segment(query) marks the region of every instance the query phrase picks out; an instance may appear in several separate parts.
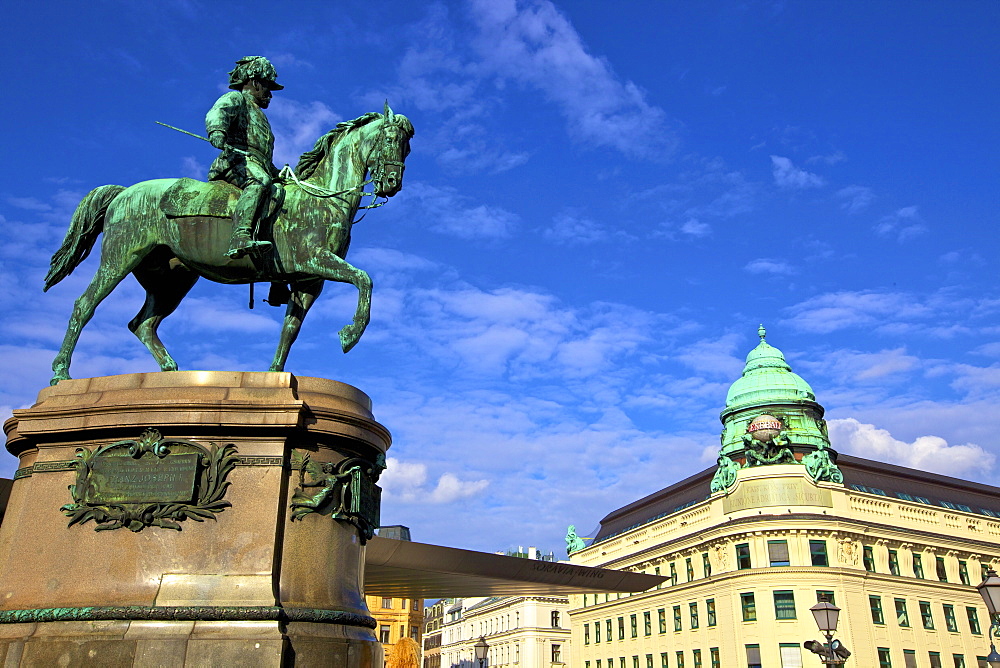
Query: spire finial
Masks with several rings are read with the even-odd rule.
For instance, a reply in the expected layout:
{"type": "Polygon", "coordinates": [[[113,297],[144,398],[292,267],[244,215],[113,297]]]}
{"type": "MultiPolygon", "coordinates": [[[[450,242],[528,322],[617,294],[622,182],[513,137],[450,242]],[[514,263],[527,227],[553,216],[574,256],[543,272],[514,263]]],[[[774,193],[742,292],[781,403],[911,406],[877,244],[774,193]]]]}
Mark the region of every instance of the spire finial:
{"type": "Polygon", "coordinates": [[[766,336],[766,330],[762,323],[759,327],[758,330],[758,334],[760,338],[763,342],[766,336]]]}

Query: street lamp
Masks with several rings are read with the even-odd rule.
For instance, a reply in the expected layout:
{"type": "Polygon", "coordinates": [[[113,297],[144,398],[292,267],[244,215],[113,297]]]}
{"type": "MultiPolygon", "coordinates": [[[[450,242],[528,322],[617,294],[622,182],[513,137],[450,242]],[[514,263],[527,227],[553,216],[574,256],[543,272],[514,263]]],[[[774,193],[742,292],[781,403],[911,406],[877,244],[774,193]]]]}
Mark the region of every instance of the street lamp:
{"type": "Polygon", "coordinates": [[[474,647],[476,660],[478,659],[480,668],[483,668],[488,652],[489,646],[482,635],[474,647]]]}
{"type": "Polygon", "coordinates": [[[989,569],[983,582],[976,587],[980,594],[988,610],[991,622],[989,636],[991,647],[991,653],[985,658],[991,668],[1000,668],[1000,656],[995,647],[993,640],[1000,628],[1000,619],[998,615],[1000,611],[1000,579],[994,569],[989,569]]]}
{"type": "Polygon", "coordinates": [[[840,609],[829,601],[828,595],[822,594],[819,602],[809,609],[812,614],[820,631],[825,635],[827,643],[823,644],[816,641],[806,641],[803,646],[816,654],[821,655],[823,663],[828,666],[844,664],[851,653],[840,641],[833,639],[833,635],[836,630],[839,619],[840,609]]]}

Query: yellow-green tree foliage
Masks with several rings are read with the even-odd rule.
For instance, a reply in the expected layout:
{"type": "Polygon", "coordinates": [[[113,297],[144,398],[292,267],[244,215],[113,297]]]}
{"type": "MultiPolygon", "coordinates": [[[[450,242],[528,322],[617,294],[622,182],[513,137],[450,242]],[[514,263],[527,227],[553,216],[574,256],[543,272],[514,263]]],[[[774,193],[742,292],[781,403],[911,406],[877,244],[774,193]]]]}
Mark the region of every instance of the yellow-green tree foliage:
{"type": "Polygon", "coordinates": [[[391,651],[386,664],[386,668],[420,668],[419,661],[419,646],[412,638],[404,637],[399,640],[394,646],[391,651]]]}

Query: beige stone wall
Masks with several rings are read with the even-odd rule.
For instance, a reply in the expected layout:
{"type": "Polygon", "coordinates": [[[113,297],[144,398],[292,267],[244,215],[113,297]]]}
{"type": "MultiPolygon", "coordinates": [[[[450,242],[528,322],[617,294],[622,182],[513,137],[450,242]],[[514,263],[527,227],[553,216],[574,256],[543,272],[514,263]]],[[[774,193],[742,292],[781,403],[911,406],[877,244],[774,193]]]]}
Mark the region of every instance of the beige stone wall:
{"type": "MultiPolygon", "coordinates": [[[[679,582],[632,596],[574,596],[571,605],[575,667],[608,668],[608,658],[632,668],[636,656],[641,667],[662,665],[661,653],[666,652],[671,667],[677,666],[677,651],[684,652],[685,668],[695,666],[693,650],[700,650],[702,667],[711,668],[711,649],[718,648],[721,666],[746,666],[745,645],[759,643],[763,666],[781,666],[780,646],[821,638],[808,608],[816,602],[818,590],[834,591],[836,604],[843,609],[837,635],[854,654],[848,665],[878,667],[877,648],[888,648],[893,666],[904,666],[903,649],[915,651],[918,665],[929,665],[929,652],[940,652],[942,666],[953,667],[953,655],[961,654],[970,668],[989,651],[987,611],[974,587],[960,582],[960,562],[964,562],[970,584],[981,582],[981,564],[1000,565],[1000,523],[975,515],[854,491],[838,484],[813,484],[798,465],[744,469],[734,490],[573,554],[574,563],[670,575],[672,563],[679,582]],[[792,591],[796,619],[777,619],[774,591],[792,591]],[[787,541],[790,566],[769,566],[768,541],[787,541]],[[808,541],[825,540],[829,566],[812,566],[808,541]],[[743,621],[740,595],[754,594],[757,621],[743,621]],[[737,568],[736,544],[749,545],[752,568],[737,568]],[[895,599],[905,600],[910,627],[897,624],[895,599]],[[919,603],[930,605],[934,629],[923,628],[919,603]],[[883,624],[873,623],[871,596],[880,597],[883,624]],[[953,606],[957,631],[948,631],[944,609],[953,606]],[[975,609],[980,633],[971,632],[966,608],[975,609]],[[924,578],[913,576],[913,554],[921,556],[924,578]],[[673,607],[680,606],[682,631],[674,631],[673,607]],[[707,600],[714,600],[716,624],[709,626],[707,600]],[[942,557],[947,583],[937,579],[937,558],[942,557]],[[890,574],[889,551],[895,552],[899,575],[890,574]],[[691,629],[691,603],[698,611],[698,628],[691,629]],[[865,568],[865,547],[870,548],[872,573],[865,568]],[[666,631],[660,632],[659,612],[662,608],[666,617],[666,631]],[[705,576],[702,555],[707,554],[712,574],[705,576]],[[688,582],[686,560],[691,559],[695,577],[688,582]],[[650,633],[645,633],[644,616],[648,611],[652,621],[650,633]],[[625,638],[619,640],[618,619],[624,620],[625,638]],[[611,619],[613,639],[607,641],[606,624],[611,619]],[[637,634],[632,637],[631,616],[636,614],[637,634]],[[602,625],[600,644],[593,626],[598,622],[602,625]],[[584,641],[584,625],[590,626],[589,642],[584,641]]],[[[818,659],[802,649],[803,664],[812,665],[818,659]]]]}

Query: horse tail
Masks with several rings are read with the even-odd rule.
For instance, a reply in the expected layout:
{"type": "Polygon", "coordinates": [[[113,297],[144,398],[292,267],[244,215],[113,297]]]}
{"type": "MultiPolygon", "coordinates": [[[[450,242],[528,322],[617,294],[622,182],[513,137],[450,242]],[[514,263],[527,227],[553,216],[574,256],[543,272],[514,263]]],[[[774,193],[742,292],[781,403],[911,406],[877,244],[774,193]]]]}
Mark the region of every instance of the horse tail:
{"type": "Polygon", "coordinates": [[[71,273],[90,253],[98,236],[103,230],[106,212],[111,203],[126,187],[117,185],[104,185],[93,190],[81,201],[73,215],[70,226],[61,246],[52,257],[49,270],[46,276],[43,291],[46,291],[71,273]]]}

